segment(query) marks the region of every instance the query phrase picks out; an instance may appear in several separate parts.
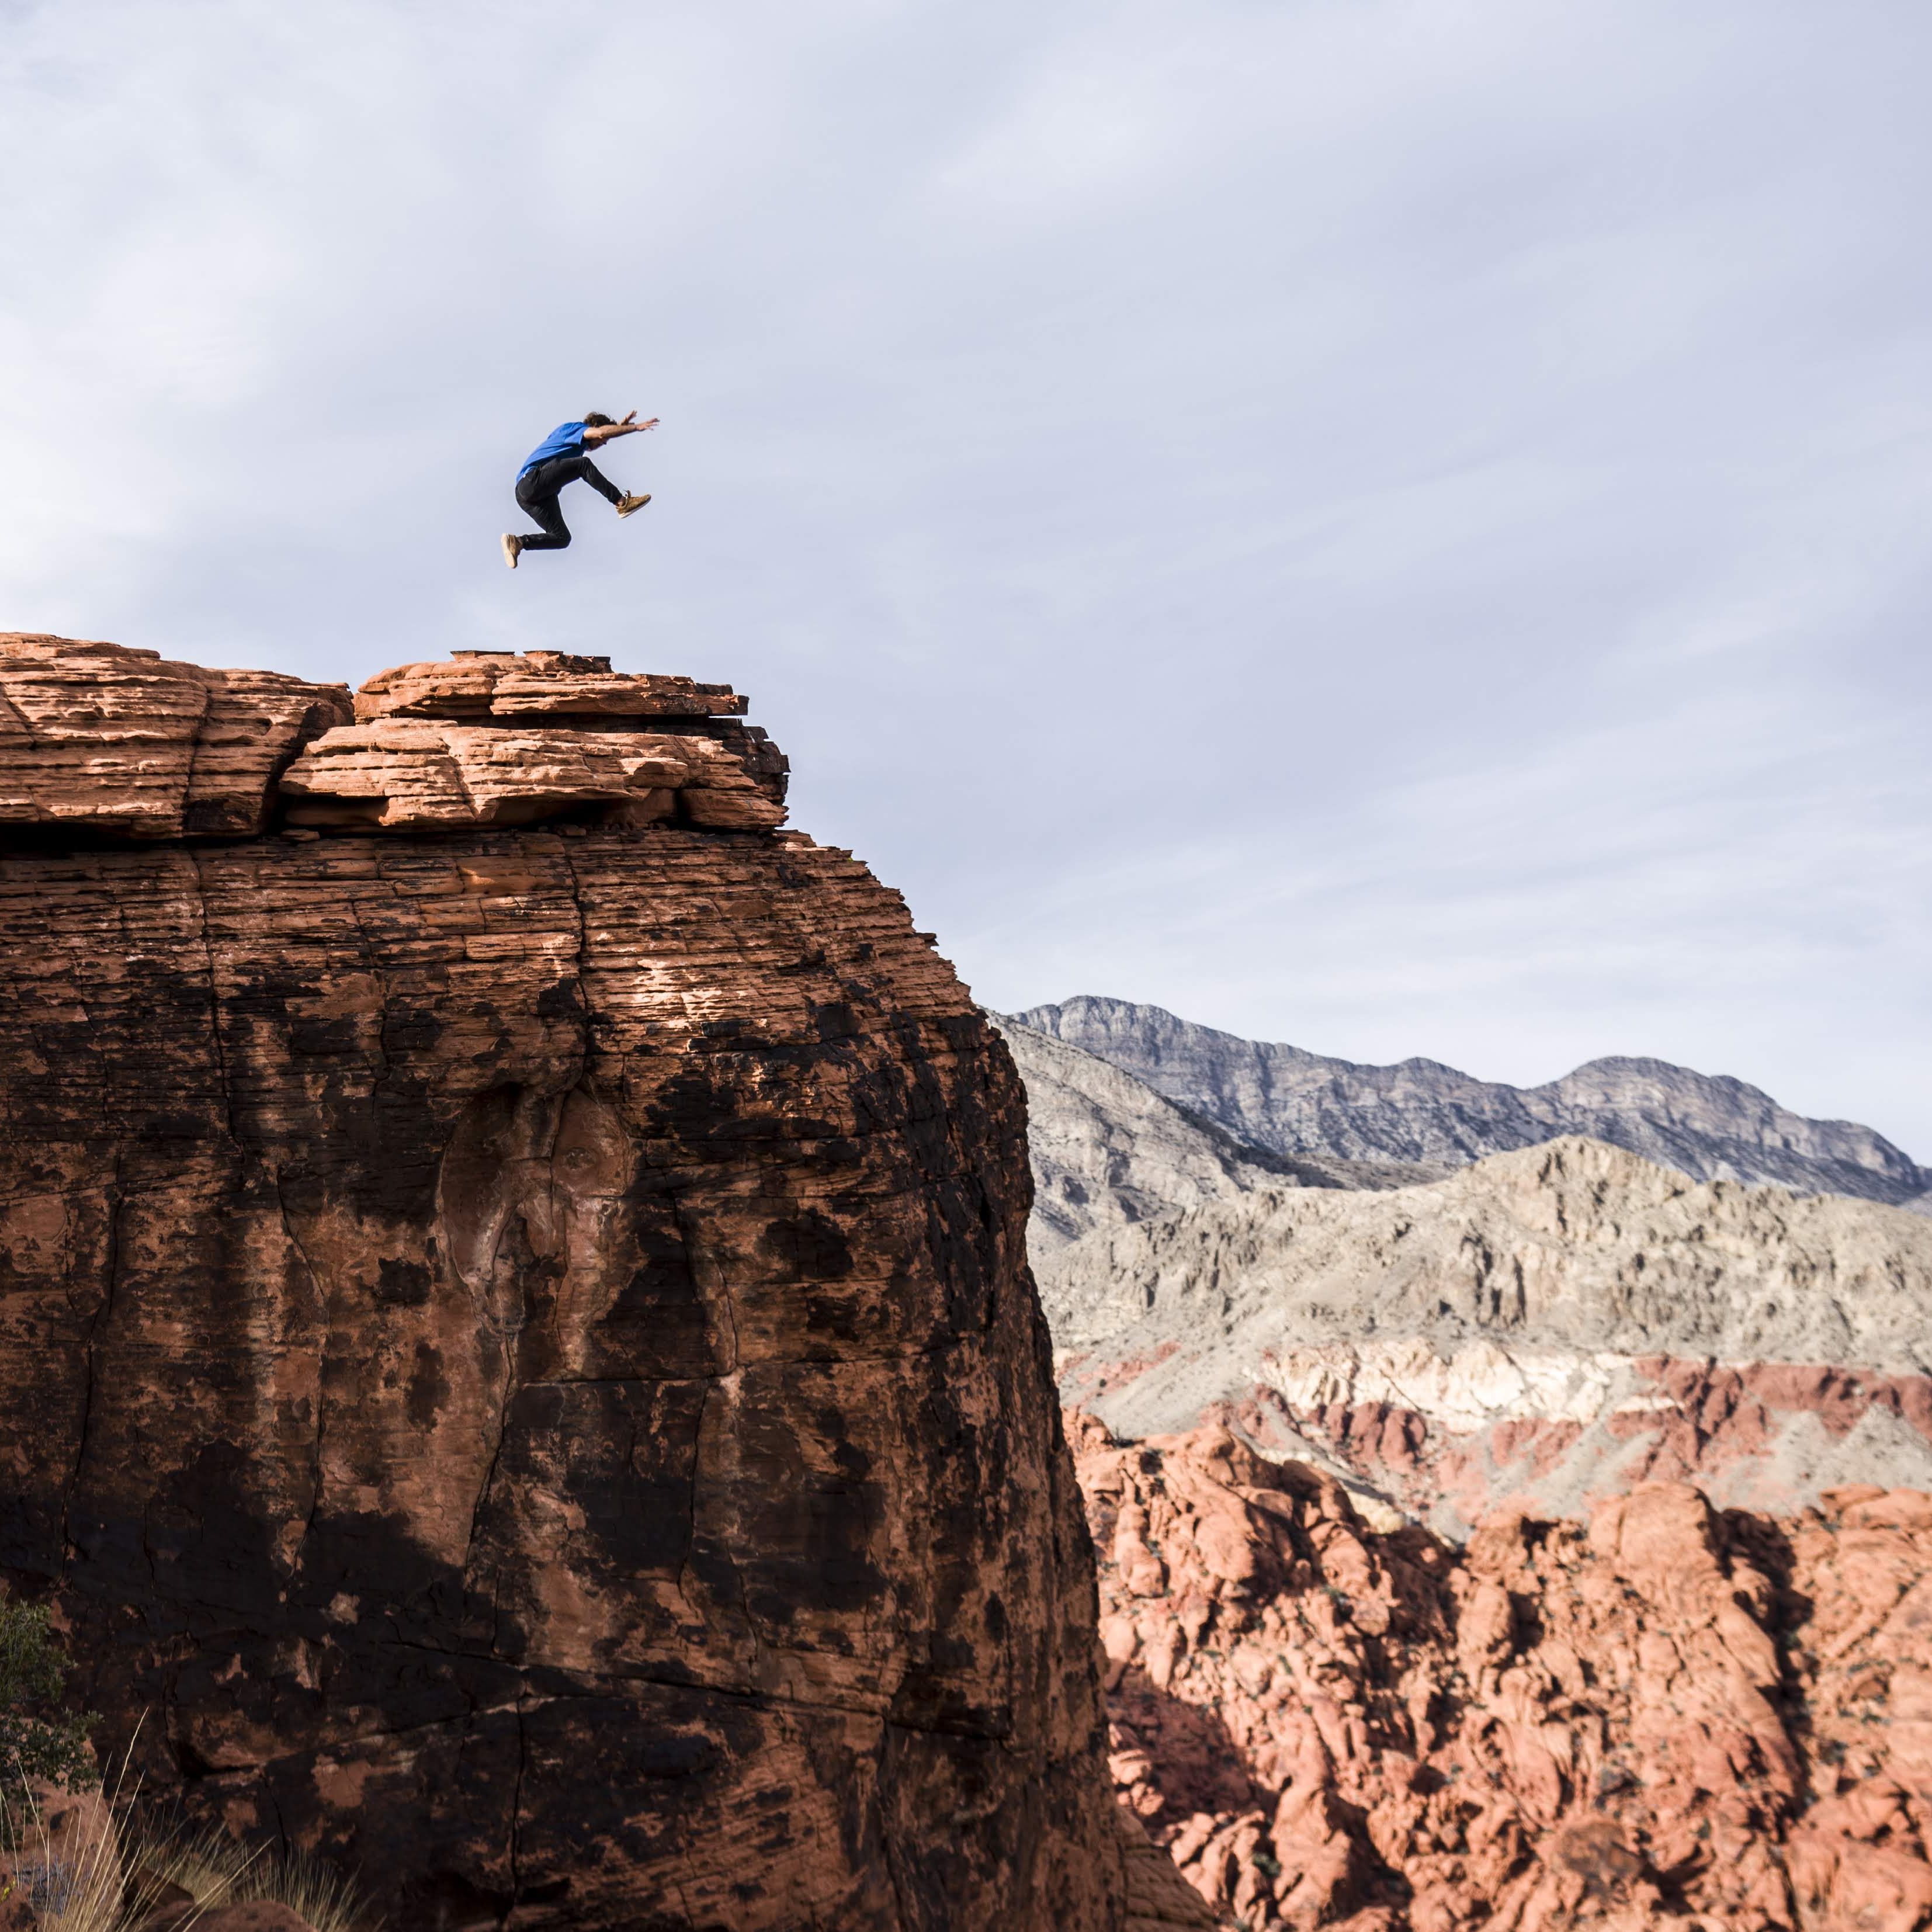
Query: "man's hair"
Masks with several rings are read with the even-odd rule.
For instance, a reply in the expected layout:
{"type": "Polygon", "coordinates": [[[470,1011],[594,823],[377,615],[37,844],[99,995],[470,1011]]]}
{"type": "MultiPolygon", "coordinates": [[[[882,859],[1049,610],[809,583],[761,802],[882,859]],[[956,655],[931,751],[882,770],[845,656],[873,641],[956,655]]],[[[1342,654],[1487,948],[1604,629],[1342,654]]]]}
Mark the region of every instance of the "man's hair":
{"type": "Polygon", "coordinates": [[[614,419],[608,415],[597,412],[588,412],[582,420],[586,427],[596,427],[612,426],[614,419]]]}

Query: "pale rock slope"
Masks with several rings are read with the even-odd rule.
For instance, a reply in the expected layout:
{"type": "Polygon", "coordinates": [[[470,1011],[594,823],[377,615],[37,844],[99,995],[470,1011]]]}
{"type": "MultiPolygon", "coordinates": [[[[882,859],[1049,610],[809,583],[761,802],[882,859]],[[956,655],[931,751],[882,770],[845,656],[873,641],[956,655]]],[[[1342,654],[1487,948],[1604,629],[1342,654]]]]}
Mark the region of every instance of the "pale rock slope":
{"type": "Polygon", "coordinates": [[[1090,1237],[1042,1268],[1041,1290],[1060,1354],[1061,1390],[1126,1437],[1180,1430],[1219,1414],[1272,1453],[1302,1456],[1348,1479],[1367,1507],[1424,1519],[1453,1537],[1504,1502],[1565,1514],[1649,1477],[1694,1479],[1718,1500],[1772,1510],[1799,1507],[1846,1480],[1932,1485],[1932,1222],[1871,1202],[1690,1179],[1617,1148],[1569,1137],[1484,1160],[1442,1180],[1386,1192],[1276,1187],[1090,1237]]]}

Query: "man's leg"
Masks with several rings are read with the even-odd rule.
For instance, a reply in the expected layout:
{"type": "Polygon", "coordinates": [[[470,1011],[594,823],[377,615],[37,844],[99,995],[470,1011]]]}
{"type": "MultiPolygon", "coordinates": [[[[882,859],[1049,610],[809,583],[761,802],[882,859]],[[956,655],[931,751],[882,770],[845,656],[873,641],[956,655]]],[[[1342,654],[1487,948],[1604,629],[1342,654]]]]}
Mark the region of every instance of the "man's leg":
{"type": "Polygon", "coordinates": [[[627,518],[652,500],[648,494],[634,494],[621,492],[597,470],[587,457],[571,460],[575,473],[589,482],[616,507],[620,518],[627,518]]]}
{"type": "Polygon", "coordinates": [[[549,462],[530,473],[518,483],[516,494],[519,506],[544,532],[541,536],[518,535],[517,547],[521,551],[557,549],[568,547],[572,538],[560,508],[559,491],[568,478],[555,476],[558,464],[549,462]]]}
{"type": "Polygon", "coordinates": [[[505,538],[506,560],[514,568],[518,554],[528,551],[568,548],[572,536],[561,514],[559,497],[561,489],[575,479],[587,482],[626,516],[650,499],[626,496],[602,474],[587,456],[553,458],[520,479],[515,492],[520,508],[542,529],[542,536],[518,535],[505,538]]]}
{"type": "Polygon", "coordinates": [[[625,494],[604,476],[587,456],[566,460],[574,476],[587,482],[614,506],[625,500],[625,494]]]}

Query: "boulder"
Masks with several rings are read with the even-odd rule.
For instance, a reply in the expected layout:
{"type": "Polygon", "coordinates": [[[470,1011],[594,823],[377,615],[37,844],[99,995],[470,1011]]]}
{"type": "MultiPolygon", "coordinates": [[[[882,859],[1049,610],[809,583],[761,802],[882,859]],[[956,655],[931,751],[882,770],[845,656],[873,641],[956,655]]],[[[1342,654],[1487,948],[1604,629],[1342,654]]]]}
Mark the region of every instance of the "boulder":
{"type": "Polygon", "coordinates": [[[286,1904],[268,1900],[253,1900],[218,1905],[197,1913],[184,1924],[183,1932],[316,1932],[311,1922],[286,1904]]]}

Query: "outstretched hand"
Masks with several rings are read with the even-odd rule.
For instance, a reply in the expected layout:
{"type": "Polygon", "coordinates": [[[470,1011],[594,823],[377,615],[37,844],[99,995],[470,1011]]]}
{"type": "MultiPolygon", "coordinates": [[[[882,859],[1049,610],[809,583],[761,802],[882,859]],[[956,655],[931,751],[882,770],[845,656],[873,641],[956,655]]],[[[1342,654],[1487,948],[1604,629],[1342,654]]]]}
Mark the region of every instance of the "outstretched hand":
{"type": "Polygon", "coordinates": [[[637,411],[633,410],[620,422],[603,425],[586,430],[583,435],[586,446],[594,446],[626,434],[638,433],[656,428],[659,419],[654,417],[641,423],[636,421],[637,411]]]}

